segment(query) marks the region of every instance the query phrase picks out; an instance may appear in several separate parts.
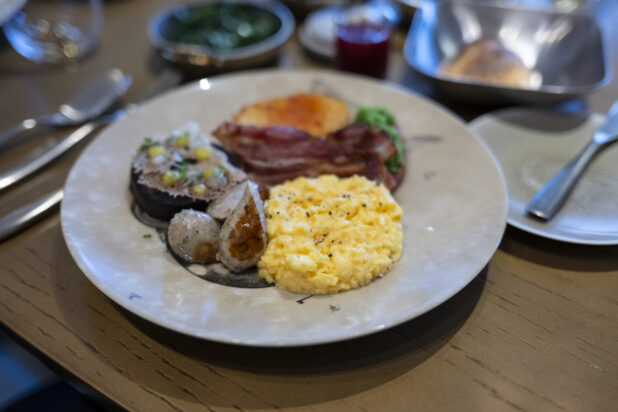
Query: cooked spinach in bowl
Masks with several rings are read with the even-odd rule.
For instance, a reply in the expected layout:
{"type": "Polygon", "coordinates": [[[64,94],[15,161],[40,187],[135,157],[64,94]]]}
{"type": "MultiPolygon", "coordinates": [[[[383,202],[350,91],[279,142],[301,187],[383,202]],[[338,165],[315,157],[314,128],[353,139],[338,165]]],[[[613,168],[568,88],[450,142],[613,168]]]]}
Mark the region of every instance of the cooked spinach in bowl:
{"type": "Polygon", "coordinates": [[[262,8],[248,4],[236,3],[213,2],[207,4],[183,8],[174,12],[163,25],[162,33],[164,38],[169,41],[207,47],[219,51],[225,51],[255,44],[264,40],[275,34],[281,28],[281,21],[276,15],[262,8]]]}

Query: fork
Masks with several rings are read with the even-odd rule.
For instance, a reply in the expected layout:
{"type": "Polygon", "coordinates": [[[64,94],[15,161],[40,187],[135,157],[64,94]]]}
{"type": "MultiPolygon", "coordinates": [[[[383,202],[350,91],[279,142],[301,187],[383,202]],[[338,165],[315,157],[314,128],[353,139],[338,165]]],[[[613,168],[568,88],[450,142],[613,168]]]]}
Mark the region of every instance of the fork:
{"type": "Polygon", "coordinates": [[[580,177],[588,165],[597,154],[611,143],[618,140],[618,101],[616,101],[610,109],[606,120],[602,126],[595,132],[592,138],[584,148],[538,192],[528,204],[526,208],[527,213],[546,221],[551,219],[560,209],[575,186],[580,177]]]}

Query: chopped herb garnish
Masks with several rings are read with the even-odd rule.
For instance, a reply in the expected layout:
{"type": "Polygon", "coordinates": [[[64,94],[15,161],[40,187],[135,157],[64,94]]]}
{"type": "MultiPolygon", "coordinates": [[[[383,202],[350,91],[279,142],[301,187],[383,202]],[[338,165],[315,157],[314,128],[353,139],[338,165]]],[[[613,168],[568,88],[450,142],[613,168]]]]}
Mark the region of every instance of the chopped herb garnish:
{"type": "Polygon", "coordinates": [[[149,137],[145,137],[140,147],[140,150],[144,151],[149,149],[151,147],[156,145],[160,145],[160,144],[149,137]]]}
{"type": "Polygon", "coordinates": [[[186,171],[190,163],[185,160],[182,160],[184,161],[174,163],[172,166],[172,168],[173,168],[180,171],[186,171]]]}
{"type": "Polygon", "coordinates": [[[185,160],[183,160],[183,161],[172,164],[171,169],[179,172],[179,177],[182,179],[187,179],[188,177],[188,168],[189,164],[190,163],[185,160]]]}
{"type": "Polygon", "coordinates": [[[152,235],[150,234],[144,234],[143,237],[144,239],[148,239],[152,238],[152,235]]]}
{"type": "MultiPolygon", "coordinates": [[[[186,180],[184,184],[182,186],[187,187],[193,184],[202,178],[204,174],[202,171],[199,172],[191,175],[187,177],[182,177],[183,173],[181,170],[181,177],[185,178],[186,180]]],[[[184,171],[185,175],[188,172],[184,171]]]]}

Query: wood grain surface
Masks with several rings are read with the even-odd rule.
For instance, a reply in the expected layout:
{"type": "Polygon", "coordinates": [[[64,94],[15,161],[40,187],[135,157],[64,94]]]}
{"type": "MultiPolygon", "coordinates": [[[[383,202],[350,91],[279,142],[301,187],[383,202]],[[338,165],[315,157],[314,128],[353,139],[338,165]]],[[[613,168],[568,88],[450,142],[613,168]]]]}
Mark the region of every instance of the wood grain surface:
{"type": "MultiPolygon", "coordinates": [[[[31,347],[70,374],[124,408],[141,411],[216,411],[239,410],[349,411],[458,410],[467,411],[613,411],[618,403],[618,246],[600,247],[575,245],[546,240],[509,227],[497,251],[485,269],[457,295],[425,315],[391,329],[362,338],[326,345],[282,349],[246,348],[195,339],[160,328],[123,310],[95,288],[76,266],[63,240],[58,213],[0,245],[0,322],[31,347]]],[[[80,83],[103,68],[118,67],[132,74],[135,82],[125,101],[129,101],[153,82],[162,66],[150,47],[145,30],[148,21],[167,1],[105,1],[106,21],[100,48],[89,58],[73,67],[57,68],[33,65],[17,56],[4,41],[0,44],[0,89],[4,98],[0,129],[26,117],[53,110],[80,83]]],[[[0,215],[61,185],[79,150],[15,188],[0,195],[0,215]]],[[[389,78],[423,94],[432,92],[406,65],[397,45],[390,60],[389,78]]],[[[1,169],[63,136],[63,131],[43,137],[27,139],[0,156],[1,169]]],[[[570,106],[604,112],[618,96],[618,79],[585,100],[573,102],[570,106]]],[[[286,47],[277,64],[282,67],[328,67],[305,56],[294,38],[286,47]]],[[[468,106],[444,101],[453,110],[468,120],[493,108],[468,106]]],[[[614,70],[618,74],[618,29],[607,23],[614,70]]],[[[603,16],[606,21],[618,21],[616,6],[603,16]]]]}

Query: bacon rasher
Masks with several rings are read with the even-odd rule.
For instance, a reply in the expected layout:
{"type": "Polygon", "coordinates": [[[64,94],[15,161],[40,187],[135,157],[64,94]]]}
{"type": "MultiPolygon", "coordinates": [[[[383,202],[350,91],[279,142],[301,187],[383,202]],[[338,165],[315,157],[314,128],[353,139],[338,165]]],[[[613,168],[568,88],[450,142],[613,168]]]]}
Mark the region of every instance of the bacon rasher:
{"type": "Polygon", "coordinates": [[[342,177],[358,174],[382,183],[391,191],[395,189],[403,178],[403,169],[395,174],[390,174],[383,163],[397,153],[397,149],[385,131],[359,123],[352,124],[329,134],[325,137],[318,137],[292,127],[282,126],[259,127],[226,122],[219,126],[213,133],[225,148],[239,163],[251,179],[262,185],[271,186],[301,176],[316,177],[322,174],[335,174],[342,177]]]}

